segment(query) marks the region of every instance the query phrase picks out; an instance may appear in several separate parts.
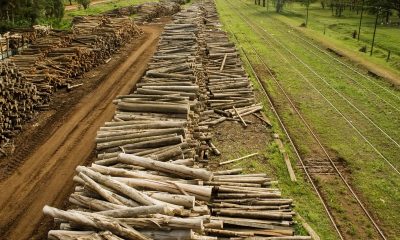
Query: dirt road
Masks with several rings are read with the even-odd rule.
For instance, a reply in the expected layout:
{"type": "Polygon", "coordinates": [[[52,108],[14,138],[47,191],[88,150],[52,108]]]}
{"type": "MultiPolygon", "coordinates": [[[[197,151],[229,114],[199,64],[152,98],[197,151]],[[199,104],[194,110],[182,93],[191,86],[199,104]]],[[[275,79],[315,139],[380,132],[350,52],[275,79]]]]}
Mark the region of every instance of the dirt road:
{"type": "Polygon", "coordinates": [[[92,156],[94,147],[94,141],[98,128],[111,118],[115,110],[112,101],[117,95],[128,93],[145,71],[148,62],[155,50],[158,38],[162,28],[157,26],[144,27],[145,36],[140,39],[126,60],[106,76],[105,80],[95,89],[89,93],[68,111],[59,127],[50,131],[54,132],[30,154],[16,172],[0,183],[0,239],[14,240],[33,239],[43,239],[51,223],[49,219],[43,217],[42,209],[45,204],[62,207],[73,186],[71,180],[76,166],[89,161],[92,156]]]}

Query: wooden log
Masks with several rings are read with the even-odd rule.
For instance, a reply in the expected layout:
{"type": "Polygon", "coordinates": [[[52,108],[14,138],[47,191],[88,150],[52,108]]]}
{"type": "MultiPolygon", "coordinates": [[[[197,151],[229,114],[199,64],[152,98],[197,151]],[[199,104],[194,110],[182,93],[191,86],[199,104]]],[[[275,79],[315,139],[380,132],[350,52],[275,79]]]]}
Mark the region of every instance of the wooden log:
{"type": "Polygon", "coordinates": [[[75,169],[79,172],[89,176],[89,177],[110,188],[122,193],[130,198],[135,201],[144,205],[155,205],[159,203],[159,202],[147,196],[133,188],[128,186],[109,177],[105,176],[90,169],[86,167],[80,166],[79,166],[75,169]]]}
{"type": "Polygon", "coordinates": [[[155,214],[150,217],[144,218],[124,218],[119,220],[138,229],[153,229],[157,230],[161,228],[170,229],[191,229],[197,232],[201,232],[204,230],[203,219],[199,218],[185,218],[173,217],[159,214],[155,214]]]}
{"type": "Polygon", "coordinates": [[[235,159],[222,162],[219,163],[220,166],[235,162],[245,159],[258,155],[258,153],[253,153],[248,155],[235,159]]]}
{"type": "Polygon", "coordinates": [[[299,218],[302,225],[309,235],[310,235],[311,239],[316,240],[320,240],[320,237],[319,236],[314,230],[304,219],[301,215],[297,214],[298,219],[299,218]]]}
{"type": "Polygon", "coordinates": [[[84,196],[74,193],[70,195],[69,200],[70,202],[79,206],[86,207],[86,208],[98,211],[102,211],[106,210],[117,209],[125,208],[125,206],[120,205],[111,203],[109,202],[96,199],[84,196]]]}
{"type": "Polygon", "coordinates": [[[178,230],[165,231],[157,230],[153,230],[149,231],[141,230],[140,233],[152,239],[166,240],[189,239],[193,239],[194,237],[194,232],[190,229],[176,229],[178,230]]]}
{"type": "Polygon", "coordinates": [[[155,199],[157,199],[161,201],[177,205],[183,206],[190,209],[194,208],[195,204],[195,197],[193,196],[184,195],[168,194],[160,192],[148,192],[150,193],[145,193],[155,199]]]}
{"type": "Polygon", "coordinates": [[[123,182],[128,185],[136,188],[140,188],[157,191],[166,192],[174,194],[183,194],[182,190],[190,195],[194,196],[199,200],[209,201],[211,197],[212,187],[206,186],[200,186],[182,183],[177,182],[161,181],[150,180],[133,178],[127,179],[128,178],[123,179],[117,178],[118,180],[123,182]]]}
{"type": "Polygon", "coordinates": [[[191,168],[181,165],[171,164],[173,163],[161,162],[155,161],[149,158],[145,158],[134,155],[124,154],[123,153],[118,156],[119,162],[129,164],[140,166],[149,169],[173,174],[177,176],[188,177],[194,179],[199,178],[197,179],[210,180],[214,177],[212,173],[203,169],[197,169],[191,168]]]}
{"type": "Polygon", "coordinates": [[[81,231],[61,230],[50,230],[48,233],[48,239],[51,240],[80,239],[87,239],[100,240],[104,239],[111,240],[124,240],[108,231],[99,232],[89,231],[81,231]]]}
{"type": "Polygon", "coordinates": [[[260,212],[262,211],[257,212],[253,212],[238,210],[226,210],[222,209],[217,213],[220,215],[224,216],[237,217],[252,218],[257,219],[276,220],[292,220],[292,214],[280,213],[260,212]]]}
{"type": "Polygon", "coordinates": [[[188,114],[189,110],[189,105],[169,105],[165,104],[161,105],[157,104],[136,104],[123,102],[119,102],[121,103],[118,103],[118,109],[120,110],[132,112],[146,112],[165,113],[184,114],[188,114]]]}
{"type": "Polygon", "coordinates": [[[91,213],[76,212],[69,212],[61,210],[47,206],[44,206],[43,210],[44,214],[49,215],[53,217],[67,220],[82,226],[93,227],[102,230],[107,230],[113,233],[126,239],[137,240],[148,240],[151,239],[142,234],[138,232],[131,227],[128,228],[116,220],[99,215],[91,213]]]}
{"type": "Polygon", "coordinates": [[[277,143],[279,150],[283,156],[285,162],[290,178],[292,182],[296,182],[297,180],[293,169],[288,155],[285,149],[281,140],[280,139],[278,134],[274,134],[274,138],[276,143],[277,143]]]}
{"type": "Polygon", "coordinates": [[[269,230],[278,229],[291,229],[289,223],[290,222],[279,222],[268,220],[264,220],[245,218],[237,218],[231,217],[215,216],[217,217],[212,217],[212,220],[216,220],[221,221],[225,224],[233,226],[247,227],[251,227],[263,229],[271,229],[269,230]]]}
{"type": "Polygon", "coordinates": [[[90,178],[83,173],[80,173],[79,176],[82,179],[89,185],[91,189],[95,190],[98,194],[108,201],[115,204],[119,205],[123,205],[122,202],[117,199],[114,194],[110,193],[104,189],[98,184],[90,178]]]}
{"type": "Polygon", "coordinates": [[[144,215],[145,216],[153,214],[157,214],[170,215],[174,213],[170,211],[166,205],[153,205],[151,206],[143,206],[131,208],[125,208],[109,210],[97,212],[98,214],[110,217],[117,218],[130,218],[144,215]]]}
{"type": "Polygon", "coordinates": [[[220,236],[237,237],[250,237],[255,235],[253,233],[249,233],[243,232],[234,231],[219,229],[207,229],[206,227],[205,232],[208,234],[216,235],[220,236]]]}

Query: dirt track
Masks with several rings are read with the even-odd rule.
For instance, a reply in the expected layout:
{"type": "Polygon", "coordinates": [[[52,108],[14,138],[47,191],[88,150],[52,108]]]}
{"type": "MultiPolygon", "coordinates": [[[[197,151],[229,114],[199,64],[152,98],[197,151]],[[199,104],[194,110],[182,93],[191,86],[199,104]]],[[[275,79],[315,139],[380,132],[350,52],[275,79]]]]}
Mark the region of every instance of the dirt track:
{"type": "Polygon", "coordinates": [[[34,149],[30,155],[26,157],[23,165],[9,177],[0,183],[0,239],[14,240],[33,239],[43,239],[45,233],[51,226],[51,222],[43,217],[42,209],[45,204],[62,207],[73,186],[71,180],[74,174],[75,167],[90,160],[94,147],[94,141],[97,129],[113,116],[114,108],[112,101],[117,95],[128,93],[143,74],[149,60],[154,53],[159,35],[162,29],[160,26],[144,26],[145,34],[133,48],[134,50],[120,65],[107,75],[103,82],[95,89],[84,97],[65,114],[63,124],[60,123],[58,128],[49,130],[52,134],[34,149]]]}

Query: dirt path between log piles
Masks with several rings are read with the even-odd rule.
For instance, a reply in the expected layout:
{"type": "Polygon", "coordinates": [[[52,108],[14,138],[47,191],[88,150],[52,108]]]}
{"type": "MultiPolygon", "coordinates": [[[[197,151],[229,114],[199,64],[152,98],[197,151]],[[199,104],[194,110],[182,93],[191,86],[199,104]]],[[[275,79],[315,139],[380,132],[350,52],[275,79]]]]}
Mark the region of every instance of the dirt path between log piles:
{"type": "Polygon", "coordinates": [[[134,51],[111,72],[106,77],[102,83],[84,97],[65,114],[63,123],[58,128],[48,131],[53,133],[38,146],[26,159],[23,165],[9,177],[0,183],[0,239],[14,240],[35,239],[46,239],[46,233],[52,226],[52,220],[43,217],[42,209],[45,204],[63,208],[73,187],[72,178],[75,173],[75,167],[89,161],[92,156],[95,145],[94,141],[98,128],[111,119],[115,111],[112,101],[117,95],[129,93],[146,69],[147,64],[156,49],[158,38],[162,30],[162,26],[144,26],[145,35],[138,43],[134,51]]]}

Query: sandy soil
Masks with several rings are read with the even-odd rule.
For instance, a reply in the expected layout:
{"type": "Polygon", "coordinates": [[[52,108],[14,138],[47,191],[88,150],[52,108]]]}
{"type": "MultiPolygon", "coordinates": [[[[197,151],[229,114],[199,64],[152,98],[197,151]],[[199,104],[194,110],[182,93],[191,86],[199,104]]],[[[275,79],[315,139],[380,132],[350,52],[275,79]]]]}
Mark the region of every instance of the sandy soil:
{"type": "Polygon", "coordinates": [[[80,96],[69,95],[68,99],[56,106],[57,114],[52,115],[49,121],[44,123],[43,127],[39,127],[23,140],[27,146],[19,146],[16,150],[16,156],[14,160],[19,163],[20,167],[12,167],[13,159],[7,159],[9,166],[7,172],[3,173],[3,179],[0,183],[1,194],[0,199],[0,239],[43,239],[53,223],[50,219],[43,216],[42,209],[45,204],[60,207],[65,206],[67,198],[73,187],[72,179],[76,165],[87,163],[93,155],[94,141],[98,128],[111,119],[115,111],[112,101],[117,95],[129,93],[146,69],[147,64],[156,49],[158,37],[162,30],[160,25],[142,27],[145,34],[121,51],[121,55],[114,57],[114,61],[96,70],[101,73],[97,84],[86,90],[82,87],[80,96]],[[20,149],[24,149],[21,154],[17,154],[20,149]]]}

